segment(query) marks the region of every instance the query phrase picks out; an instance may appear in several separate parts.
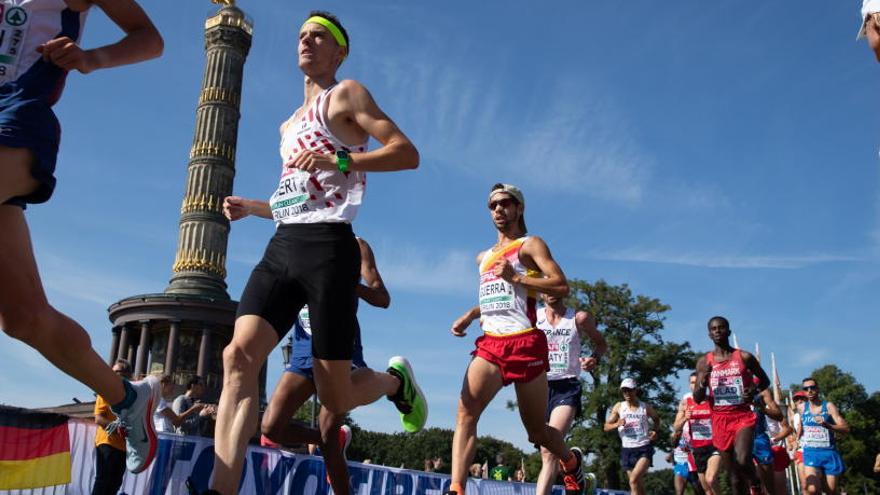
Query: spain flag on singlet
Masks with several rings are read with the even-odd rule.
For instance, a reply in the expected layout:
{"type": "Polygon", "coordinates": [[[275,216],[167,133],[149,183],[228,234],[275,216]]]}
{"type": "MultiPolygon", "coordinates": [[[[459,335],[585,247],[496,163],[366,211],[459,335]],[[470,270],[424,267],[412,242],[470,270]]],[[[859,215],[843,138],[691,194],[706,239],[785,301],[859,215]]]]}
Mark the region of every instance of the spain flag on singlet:
{"type": "Polygon", "coordinates": [[[70,440],[67,423],[68,417],[60,414],[44,413],[0,406],[0,490],[27,489],[66,484],[70,482],[71,476],[70,440]]]}

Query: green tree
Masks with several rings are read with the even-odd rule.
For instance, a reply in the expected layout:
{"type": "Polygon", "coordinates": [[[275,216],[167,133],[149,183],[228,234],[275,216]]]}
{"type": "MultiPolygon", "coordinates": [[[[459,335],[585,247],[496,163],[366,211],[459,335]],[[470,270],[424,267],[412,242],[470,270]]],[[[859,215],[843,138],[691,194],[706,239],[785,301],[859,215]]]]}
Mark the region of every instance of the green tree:
{"type": "Polygon", "coordinates": [[[650,471],[645,476],[645,492],[653,495],[675,495],[674,480],[674,473],[672,469],[666,469],[650,471]]]}
{"type": "MultiPolygon", "coordinates": [[[[873,479],[873,465],[875,457],[880,450],[880,392],[874,392],[870,396],[852,374],[845,372],[835,365],[829,364],[815,370],[810,375],[818,383],[823,398],[837,405],[842,415],[850,427],[850,433],[846,435],[836,435],[837,445],[847,468],[842,481],[842,490],[852,493],[880,493],[880,484],[873,479]]],[[[800,390],[801,383],[792,384],[792,390],[800,390]]]]}
{"type": "Polygon", "coordinates": [[[572,442],[596,454],[591,469],[598,477],[600,486],[615,488],[628,485],[619,462],[621,444],[616,434],[603,432],[602,427],[608,414],[615,403],[622,400],[618,387],[624,377],[633,377],[641,389],[641,399],[652,404],[662,418],[663,432],[654,446],[667,451],[670,447],[666,433],[673,420],[679,400],[671,382],[681,371],[694,369],[696,358],[688,343],[678,343],[665,340],[663,334],[665,315],[671,308],[655,298],[633,294],[627,285],[611,285],[601,279],[593,284],[580,280],[570,280],[571,294],[566,305],[593,313],[609,347],[609,351],[592,375],[592,383],[585,383],[583,397],[584,417],[575,423],[572,433],[572,442]]]}

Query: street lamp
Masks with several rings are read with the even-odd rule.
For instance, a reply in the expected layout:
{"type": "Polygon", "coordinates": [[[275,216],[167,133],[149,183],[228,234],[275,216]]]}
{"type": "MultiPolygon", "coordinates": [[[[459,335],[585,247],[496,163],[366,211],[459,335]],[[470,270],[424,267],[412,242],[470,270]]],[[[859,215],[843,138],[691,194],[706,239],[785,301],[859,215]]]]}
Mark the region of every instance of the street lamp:
{"type": "Polygon", "coordinates": [[[283,360],[283,366],[289,362],[292,349],[293,345],[292,344],[292,336],[288,335],[287,342],[283,345],[281,347],[282,356],[283,360]]]}

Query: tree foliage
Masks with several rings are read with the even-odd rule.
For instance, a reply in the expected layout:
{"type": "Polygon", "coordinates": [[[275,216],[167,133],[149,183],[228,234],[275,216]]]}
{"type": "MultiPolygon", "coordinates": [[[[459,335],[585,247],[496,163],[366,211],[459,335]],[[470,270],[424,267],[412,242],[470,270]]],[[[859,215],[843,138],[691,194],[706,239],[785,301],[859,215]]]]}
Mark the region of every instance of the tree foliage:
{"type": "MultiPolygon", "coordinates": [[[[572,433],[572,442],[596,454],[591,467],[599,479],[600,486],[616,488],[628,485],[619,463],[621,445],[617,434],[603,432],[602,426],[613,405],[623,399],[618,388],[622,378],[633,377],[640,386],[642,400],[651,404],[661,416],[665,433],[673,421],[678,401],[672,381],[682,371],[689,371],[695,366],[696,356],[689,344],[667,341],[663,335],[665,314],[671,308],[655,298],[633,294],[627,284],[616,286],[600,280],[593,284],[580,280],[570,280],[571,295],[566,302],[567,306],[593,313],[608,344],[609,351],[592,375],[592,383],[585,383],[583,397],[584,417],[575,423],[572,433]]],[[[669,449],[669,438],[663,434],[654,445],[660,449],[669,449]]]]}

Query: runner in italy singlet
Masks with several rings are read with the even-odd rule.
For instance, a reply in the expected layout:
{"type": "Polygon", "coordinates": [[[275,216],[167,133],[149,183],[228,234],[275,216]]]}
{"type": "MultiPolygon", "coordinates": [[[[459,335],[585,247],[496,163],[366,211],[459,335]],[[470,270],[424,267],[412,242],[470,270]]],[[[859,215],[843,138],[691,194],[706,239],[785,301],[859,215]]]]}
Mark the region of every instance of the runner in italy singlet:
{"type": "Polygon", "coordinates": [[[487,250],[484,254],[479,267],[480,273],[479,299],[480,311],[480,325],[485,334],[498,337],[520,334],[533,330],[536,322],[536,292],[528,290],[520,285],[511,283],[494,275],[493,269],[497,261],[505,259],[511,264],[515,272],[524,276],[534,276],[538,273],[526,268],[519,259],[519,253],[523,244],[529,237],[524,236],[496,250],[487,250]]]}
{"type": "MultiPolygon", "coordinates": [[[[366,187],[366,173],[353,171],[320,170],[311,174],[295,168],[288,169],[283,165],[278,187],[269,200],[275,225],[314,223],[352,223],[357,213],[366,187]]],[[[320,93],[308,108],[303,110],[298,119],[296,114],[282,125],[280,151],[283,163],[290,161],[301,151],[311,151],[326,154],[334,154],[339,150],[350,152],[364,152],[367,148],[367,142],[351,146],[347,146],[331,133],[327,125],[326,109],[330,95],[337,86],[333,85],[320,93]]]]}

